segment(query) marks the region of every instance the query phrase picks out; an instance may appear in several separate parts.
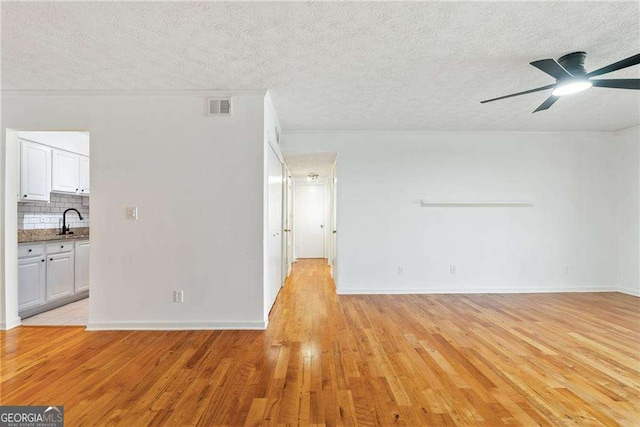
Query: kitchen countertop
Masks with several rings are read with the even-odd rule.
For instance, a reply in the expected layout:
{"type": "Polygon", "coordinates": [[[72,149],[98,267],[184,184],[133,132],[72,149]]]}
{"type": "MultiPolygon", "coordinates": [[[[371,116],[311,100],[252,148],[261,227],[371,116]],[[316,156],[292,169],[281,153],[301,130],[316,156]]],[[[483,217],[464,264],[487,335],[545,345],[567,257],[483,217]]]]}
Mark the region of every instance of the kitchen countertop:
{"type": "Polygon", "coordinates": [[[60,235],[60,229],[45,229],[23,230],[18,230],[18,243],[27,243],[46,242],[55,241],[76,240],[89,238],[89,227],[71,228],[71,231],[75,234],[60,235]]]}

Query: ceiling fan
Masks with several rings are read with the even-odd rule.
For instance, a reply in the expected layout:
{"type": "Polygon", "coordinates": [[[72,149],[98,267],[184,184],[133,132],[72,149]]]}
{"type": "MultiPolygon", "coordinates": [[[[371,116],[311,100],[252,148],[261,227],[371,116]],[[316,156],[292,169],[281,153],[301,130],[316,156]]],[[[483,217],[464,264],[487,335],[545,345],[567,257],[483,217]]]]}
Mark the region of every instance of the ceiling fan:
{"type": "Polygon", "coordinates": [[[594,77],[629,67],[640,63],[640,53],[588,73],[583,68],[587,53],[581,51],[567,54],[557,60],[551,59],[545,59],[532,62],[530,64],[556,79],[556,83],[541,87],[492,99],[481,101],[481,104],[549,89],[553,89],[552,93],[533,113],[550,108],[561,96],[582,92],[594,86],[608,88],[640,90],[640,79],[591,79],[594,77]]]}

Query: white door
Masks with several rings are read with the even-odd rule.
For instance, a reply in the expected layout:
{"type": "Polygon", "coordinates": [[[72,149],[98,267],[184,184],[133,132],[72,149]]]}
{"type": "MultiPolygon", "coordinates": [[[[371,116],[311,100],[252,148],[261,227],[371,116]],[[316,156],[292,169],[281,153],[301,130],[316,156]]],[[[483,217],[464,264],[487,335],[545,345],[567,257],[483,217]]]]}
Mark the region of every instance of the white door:
{"type": "Polygon", "coordinates": [[[18,308],[19,312],[29,308],[35,307],[44,304],[46,300],[45,292],[46,274],[46,265],[44,257],[32,257],[18,260],[18,296],[19,304],[18,308]]]}
{"type": "Polygon", "coordinates": [[[46,277],[47,301],[49,301],[64,297],[69,296],[74,294],[74,261],[73,252],[51,255],[48,256],[48,261],[46,277]]]}
{"type": "Polygon", "coordinates": [[[285,224],[285,252],[284,252],[286,260],[285,265],[285,275],[288,275],[293,261],[293,231],[292,233],[293,225],[293,185],[291,176],[287,174],[286,179],[286,187],[285,199],[286,197],[284,218],[285,224]]]}
{"type": "Polygon", "coordinates": [[[324,185],[296,185],[295,210],[294,214],[296,225],[296,248],[297,258],[324,258],[324,185]]]}
{"type": "Polygon", "coordinates": [[[266,309],[267,313],[271,309],[283,282],[282,266],[283,260],[282,248],[283,220],[282,216],[283,190],[283,166],[279,159],[270,147],[267,147],[268,196],[268,221],[267,274],[268,278],[266,298],[266,309]]]}
{"type": "Polygon", "coordinates": [[[20,181],[20,186],[21,190],[20,201],[50,201],[51,183],[51,149],[43,145],[26,141],[21,141],[20,166],[21,164],[20,181]]]}
{"type": "Polygon", "coordinates": [[[58,150],[53,150],[52,159],[52,191],[57,192],[77,194],[80,189],[80,155],[74,153],[58,150]]]}
{"type": "Polygon", "coordinates": [[[88,196],[90,193],[90,175],[89,171],[90,167],[90,161],[89,157],[84,156],[80,156],[79,173],[79,194],[84,196],[84,195],[88,196]]]}
{"type": "Polygon", "coordinates": [[[87,239],[86,241],[77,241],[75,244],[75,293],[85,291],[89,289],[89,257],[90,243],[87,239]]]}
{"type": "Polygon", "coordinates": [[[337,272],[337,201],[337,187],[336,170],[334,169],[332,178],[330,196],[331,209],[330,214],[331,220],[331,224],[329,236],[330,244],[329,242],[330,250],[329,249],[330,256],[329,263],[331,266],[331,273],[333,278],[335,279],[337,272]]]}

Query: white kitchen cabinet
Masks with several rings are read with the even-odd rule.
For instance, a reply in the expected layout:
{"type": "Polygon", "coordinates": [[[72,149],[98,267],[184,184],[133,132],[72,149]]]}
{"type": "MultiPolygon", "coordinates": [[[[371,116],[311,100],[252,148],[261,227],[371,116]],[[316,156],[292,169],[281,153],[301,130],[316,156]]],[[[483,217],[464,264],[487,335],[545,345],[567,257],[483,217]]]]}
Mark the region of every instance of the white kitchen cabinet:
{"type": "Polygon", "coordinates": [[[80,155],[75,153],[54,149],[52,153],[52,184],[51,188],[53,192],[72,194],[78,194],[80,189],[80,155]]]}
{"type": "Polygon", "coordinates": [[[46,301],[46,264],[44,255],[41,256],[24,258],[18,260],[18,281],[19,285],[18,296],[18,308],[19,312],[34,307],[44,304],[46,301]]]}
{"type": "Polygon", "coordinates": [[[80,156],[79,161],[79,194],[87,197],[90,193],[90,162],[89,157],[85,156],[80,156]]]}
{"type": "Polygon", "coordinates": [[[75,242],[75,291],[76,293],[88,290],[89,288],[89,254],[90,244],[89,240],[80,240],[75,242]]]}
{"type": "Polygon", "coordinates": [[[64,240],[47,242],[23,243],[18,245],[18,259],[19,279],[18,286],[19,314],[29,316],[72,302],[85,297],[89,288],[89,239],[82,240],[64,240]]]}
{"type": "Polygon", "coordinates": [[[46,278],[47,302],[57,299],[69,296],[74,294],[74,252],[66,252],[52,255],[47,255],[47,268],[46,278]]]}
{"type": "Polygon", "coordinates": [[[51,179],[51,167],[52,149],[43,145],[23,140],[21,141],[20,166],[20,201],[50,201],[50,194],[52,186],[51,179]]]}

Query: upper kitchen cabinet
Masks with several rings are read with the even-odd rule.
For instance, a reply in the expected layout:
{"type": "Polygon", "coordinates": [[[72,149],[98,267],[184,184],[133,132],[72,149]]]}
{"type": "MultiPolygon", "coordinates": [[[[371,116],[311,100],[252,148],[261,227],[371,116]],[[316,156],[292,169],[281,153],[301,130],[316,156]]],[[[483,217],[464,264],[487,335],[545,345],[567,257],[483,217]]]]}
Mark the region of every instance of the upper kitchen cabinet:
{"type": "Polygon", "coordinates": [[[50,201],[50,192],[52,191],[51,170],[52,149],[43,145],[26,141],[21,141],[20,164],[21,168],[20,179],[20,201],[50,201]]]}
{"type": "Polygon", "coordinates": [[[90,193],[90,161],[89,157],[84,156],[80,156],[80,174],[79,181],[80,187],[79,194],[88,196],[90,193]]]}
{"type": "Polygon", "coordinates": [[[52,191],[57,193],[78,194],[80,191],[80,155],[75,153],[54,149],[52,156],[52,191]]]}
{"type": "Polygon", "coordinates": [[[78,132],[20,132],[20,151],[20,163],[21,167],[20,184],[20,202],[37,201],[50,202],[50,192],[58,193],[89,196],[90,192],[89,178],[90,174],[89,142],[87,136],[78,132]]]}

